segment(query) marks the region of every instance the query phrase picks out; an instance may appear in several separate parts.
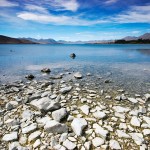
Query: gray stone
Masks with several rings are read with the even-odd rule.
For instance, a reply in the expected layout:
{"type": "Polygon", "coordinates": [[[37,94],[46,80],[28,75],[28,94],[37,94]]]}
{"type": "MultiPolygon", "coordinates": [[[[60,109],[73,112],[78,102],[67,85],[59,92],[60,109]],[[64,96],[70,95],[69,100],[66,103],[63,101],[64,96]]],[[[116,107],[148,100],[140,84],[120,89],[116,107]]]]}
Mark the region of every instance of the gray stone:
{"type": "Polygon", "coordinates": [[[94,147],[98,147],[102,145],[103,143],[104,145],[104,139],[97,137],[92,140],[92,145],[93,143],[94,147]]]}
{"type": "Polygon", "coordinates": [[[131,138],[130,135],[126,134],[125,132],[121,130],[117,130],[117,133],[118,137],[123,138],[131,138]]]}
{"type": "Polygon", "coordinates": [[[63,143],[63,147],[64,146],[69,150],[74,150],[76,148],[76,144],[75,144],[67,139],[67,141],[66,139],[63,143]]]}
{"type": "Polygon", "coordinates": [[[140,133],[129,133],[132,137],[132,138],[137,145],[141,145],[144,141],[143,135],[140,133]]]}
{"type": "Polygon", "coordinates": [[[81,111],[85,114],[88,115],[89,113],[89,109],[91,108],[87,105],[84,105],[80,107],[81,111]]]}
{"type": "Polygon", "coordinates": [[[93,124],[93,128],[95,129],[95,133],[100,135],[101,137],[105,139],[107,136],[109,132],[97,124],[93,124]]]}
{"type": "Polygon", "coordinates": [[[137,99],[133,98],[128,98],[129,101],[133,103],[137,103],[138,102],[137,99]]]}
{"type": "Polygon", "coordinates": [[[145,100],[148,101],[150,100],[150,94],[145,94],[144,97],[145,95],[145,100]]]}
{"type": "Polygon", "coordinates": [[[74,75],[75,78],[78,79],[82,79],[82,74],[80,72],[76,72],[74,75]]]}
{"type": "Polygon", "coordinates": [[[41,131],[36,131],[32,133],[31,133],[28,138],[28,141],[31,142],[35,141],[41,134],[41,131]]]}
{"type": "Polygon", "coordinates": [[[44,112],[56,110],[60,108],[60,104],[56,102],[53,101],[47,97],[44,97],[38,100],[35,100],[31,102],[30,101],[30,105],[37,109],[41,111],[45,111],[44,112]]]}
{"type": "Polygon", "coordinates": [[[55,120],[59,122],[64,118],[67,116],[67,112],[65,108],[62,108],[58,110],[52,112],[52,118],[55,120]]]}
{"type": "Polygon", "coordinates": [[[96,111],[98,112],[93,113],[93,116],[98,119],[102,119],[106,117],[106,114],[105,113],[101,111],[96,111]]]}
{"type": "Polygon", "coordinates": [[[70,86],[62,88],[58,91],[62,94],[65,94],[71,91],[72,87],[73,86],[70,86]]]}
{"type": "Polygon", "coordinates": [[[46,125],[44,127],[45,131],[49,133],[61,133],[68,132],[68,128],[67,125],[63,124],[60,123],[54,120],[53,120],[46,122],[46,125]]]}
{"type": "Polygon", "coordinates": [[[16,101],[11,101],[6,104],[6,108],[7,110],[11,110],[17,107],[18,106],[18,102],[16,101]]]}
{"type": "Polygon", "coordinates": [[[76,135],[81,136],[84,128],[87,126],[87,121],[83,118],[74,118],[73,122],[72,120],[71,126],[76,135]]]}
{"type": "Polygon", "coordinates": [[[37,129],[37,123],[34,123],[26,127],[22,128],[22,133],[25,134],[30,133],[37,129]]]}
{"type": "Polygon", "coordinates": [[[131,119],[131,125],[138,127],[140,127],[140,123],[141,124],[139,119],[135,116],[134,115],[131,119]]]}

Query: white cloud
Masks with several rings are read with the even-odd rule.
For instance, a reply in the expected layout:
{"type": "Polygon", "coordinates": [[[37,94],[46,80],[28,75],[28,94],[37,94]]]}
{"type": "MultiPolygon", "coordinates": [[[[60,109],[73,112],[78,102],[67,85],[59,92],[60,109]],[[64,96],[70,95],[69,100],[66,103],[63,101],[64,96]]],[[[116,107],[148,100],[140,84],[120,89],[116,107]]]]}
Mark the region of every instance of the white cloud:
{"type": "Polygon", "coordinates": [[[137,6],[131,7],[131,9],[115,16],[110,19],[113,21],[119,23],[150,23],[150,5],[146,5],[148,6],[137,6]]]}
{"type": "Polygon", "coordinates": [[[49,3],[53,8],[54,6],[56,10],[66,10],[73,11],[77,11],[77,10],[79,7],[79,3],[75,0],[50,0],[49,3]]]}
{"type": "Polygon", "coordinates": [[[98,24],[102,23],[106,23],[108,21],[102,20],[93,20],[95,21],[85,20],[81,19],[75,16],[71,17],[72,16],[58,15],[58,16],[50,14],[39,14],[28,12],[24,12],[20,13],[16,16],[23,19],[24,20],[34,21],[42,23],[48,23],[60,25],[75,25],[84,26],[98,24]]]}
{"type": "Polygon", "coordinates": [[[119,0],[108,0],[104,2],[106,5],[109,5],[117,2],[119,0]]]}
{"type": "Polygon", "coordinates": [[[47,9],[41,6],[34,5],[30,4],[26,4],[25,7],[25,9],[32,11],[37,11],[43,13],[48,13],[47,9]]]}
{"type": "Polygon", "coordinates": [[[0,0],[0,7],[12,7],[19,6],[17,3],[8,1],[9,0],[0,0]]]}

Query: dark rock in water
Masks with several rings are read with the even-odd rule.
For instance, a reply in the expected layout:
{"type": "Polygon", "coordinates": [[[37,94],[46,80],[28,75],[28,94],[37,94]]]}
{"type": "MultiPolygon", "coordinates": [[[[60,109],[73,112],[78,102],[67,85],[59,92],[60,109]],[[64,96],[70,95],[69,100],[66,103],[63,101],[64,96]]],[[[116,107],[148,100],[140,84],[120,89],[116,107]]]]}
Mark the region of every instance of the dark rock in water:
{"type": "Polygon", "coordinates": [[[61,75],[58,75],[54,76],[50,76],[50,79],[62,79],[63,76],[61,75]]]}
{"type": "Polygon", "coordinates": [[[108,80],[103,81],[106,83],[111,83],[112,81],[108,79],[108,80]]]}
{"type": "Polygon", "coordinates": [[[31,74],[28,75],[24,77],[27,78],[29,80],[31,80],[35,78],[35,76],[31,74]]]}
{"type": "Polygon", "coordinates": [[[41,72],[46,73],[50,73],[52,71],[48,68],[43,68],[41,71],[41,72]]]}
{"type": "Polygon", "coordinates": [[[74,59],[76,57],[75,53],[72,53],[71,55],[70,53],[70,57],[74,59]]]}

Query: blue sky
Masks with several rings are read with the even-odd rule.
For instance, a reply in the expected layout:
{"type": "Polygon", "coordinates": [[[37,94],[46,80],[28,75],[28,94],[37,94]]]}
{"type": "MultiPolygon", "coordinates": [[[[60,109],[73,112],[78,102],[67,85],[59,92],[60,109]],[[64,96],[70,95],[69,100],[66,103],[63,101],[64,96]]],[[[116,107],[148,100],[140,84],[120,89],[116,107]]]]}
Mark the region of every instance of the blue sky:
{"type": "Polygon", "coordinates": [[[21,37],[44,38],[52,38],[56,40],[66,40],[73,41],[82,40],[86,41],[91,40],[105,40],[118,39],[129,35],[132,36],[138,36],[146,32],[150,32],[150,0],[0,0],[0,34],[9,36],[14,37],[21,37]]]}

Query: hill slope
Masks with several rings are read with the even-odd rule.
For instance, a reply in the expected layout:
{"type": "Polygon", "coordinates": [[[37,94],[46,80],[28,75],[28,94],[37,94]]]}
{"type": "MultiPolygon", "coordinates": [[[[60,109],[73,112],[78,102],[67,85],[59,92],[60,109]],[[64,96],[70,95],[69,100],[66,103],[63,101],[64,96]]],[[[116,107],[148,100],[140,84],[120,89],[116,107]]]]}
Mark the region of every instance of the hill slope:
{"type": "Polygon", "coordinates": [[[21,39],[13,38],[1,35],[0,36],[0,44],[38,44],[35,42],[33,42],[29,40],[21,39]]]}

